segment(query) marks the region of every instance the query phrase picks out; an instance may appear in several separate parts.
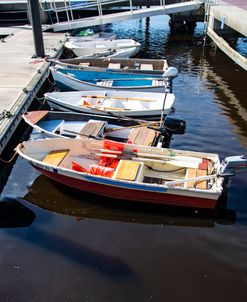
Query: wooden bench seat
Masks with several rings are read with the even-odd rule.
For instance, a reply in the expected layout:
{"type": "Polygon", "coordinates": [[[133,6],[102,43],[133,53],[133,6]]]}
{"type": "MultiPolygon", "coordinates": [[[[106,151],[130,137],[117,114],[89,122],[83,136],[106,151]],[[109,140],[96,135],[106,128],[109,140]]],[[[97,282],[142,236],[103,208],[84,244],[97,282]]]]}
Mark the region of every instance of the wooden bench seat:
{"type": "Polygon", "coordinates": [[[121,68],[121,64],[119,63],[109,63],[108,65],[108,69],[120,69],[121,68]]]}
{"type": "Polygon", "coordinates": [[[89,67],[90,65],[90,63],[88,62],[83,62],[79,63],[79,66],[84,67],[89,67]]]}
{"type": "MultiPolygon", "coordinates": [[[[187,178],[191,178],[205,176],[207,175],[207,169],[201,169],[189,168],[187,171],[187,178]]],[[[207,189],[207,180],[202,180],[204,181],[190,181],[187,183],[187,187],[189,188],[206,189],[207,189]]]]}
{"type": "Polygon", "coordinates": [[[62,150],[55,150],[50,152],[44,157],[43,161],[44,163],[56,166],[59,166],[62,162],[66,156],[69,152],[69,149],[66,149],[62,150]]]}
{"type": "Polygon", "coordinates": [[[140,70],[150,71],[153,70],[153,65],[151,64],[141,64],[140,66],[140,70]]]}
{"type": "Polygon", "coordinates": [[[136,161],[126,160],[120,160],[120,161],[116,170],[113,176],[113,178],[119,179],[122,180],[135,181],[137,177],[139,170],[141,166],[141,163],[136,161]]]}
{"type": "Polygon", "coordinates": [[[153,145],[155,141],[157,136],[157,132],[155,130],[151,129],[150,129],[145,126],[145,127],[134,128],[132,129],[128,138],[132,144],[142,145],[149,146],[153,145]]]}
{"type": "Polygon", "coordinates": [[[91,121],[89,120],[84,126],[80,132],[80,136],[83,137],[88,136],[88,137],[92,136],[94,137],[98,137],[102,134],[104,129],[105,129],[106,122],[102,121],[91,121]]]}

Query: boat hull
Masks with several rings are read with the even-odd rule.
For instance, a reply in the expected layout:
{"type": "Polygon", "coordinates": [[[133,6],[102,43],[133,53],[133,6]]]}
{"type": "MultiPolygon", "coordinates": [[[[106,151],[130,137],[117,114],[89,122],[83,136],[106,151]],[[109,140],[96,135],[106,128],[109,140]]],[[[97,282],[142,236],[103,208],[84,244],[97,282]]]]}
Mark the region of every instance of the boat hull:
{"type": "Polygon", "coordinates": [[[117,185],[113,185],[114,181],[110,179],[106,178],[102,178],[99,181],[97,177],[89,175],[79,178],[75,178],[67,175],[49,171],[40,167],[39,167],[32,163],[33,166],[37,169],[43,174],[49,178],[59,183],[81,191],[85,191],[91,193],[115,199],[156,204],[179,206],[188,207],[199,208],[203,208],[214,209],[220,194],[211,194],[210,198],[206,195],[210,195],[208,194],[196,193],[185,196],[184,192],[180,194],[170,193],[170,189],[165,189],[160,192],[148,191],[140,188],[138,189],[128,188],[128,185],[123,187],[117,185]]]}
{"type": "Polygon", "coordinates": [[[117,91],[90,91],[88,90],[86,94],[82,91],[64,92],[58,92],[46,93],[44,96],[51,108],[61,111],[71,111],[81,113],[100,115],[104,115],[106,114],[116,116],[123,116],[149,118],[159,118],[163,111],[163,115],[167,115],[172,111],[175,98],[174,94],[150,93],[144,92],[146,93],[127,91],[129,92],[117,91]],[[94,107],[94,100],[98,100],[102,100],[102,106],[98,106],[94,107]],[[90,106],[82,106],[81,100],[85,98],[89,105],[90,106]],[[107,102],[107,98],[114,101],[107,102]]]}
{"type": "Polygon", "coordinates": [[[100,91],[108,89],[106,90],[116,90],[127,91],[129,90],[139,92],[160,92],[164,93],[165,89],[165,86],[131,86],[133,87],[127,86],[114,86],[110,87],[102,86],[98,84],[92,84],[88,82],[82,81],[72,77],[70,77],[58,72],[53,72],[53,77],[56,84],[62,91],[80,91],[84,90],[89,91],[93,90],[100,91]]]}
{"type": "MultiPolygon", "coordinates": [[[[47,102],[50,107],[55,110],[60,111],[70,111],[78,113],[83,113],[99,115],[104,115],[107,113],[103,111],[102,112],[96,111],[98,110],[89,109],[85,107],[74,106],[68,105],[66,103],[55,100],[47,99],[47,102]]],[[[149,112],[144,112],[132,111],[134,112],[128,111],[116,111],[113,113],[114,115],[125,116],[135,118],[151,119],[156,119],[160,118],[161,114],[161,110],[149,110],[149,112]]],[[[165,116],[170,114],[169,113],[171,112],[172,108],[163,111],[165,116]]]]}
{"type": "MultiPolygon", "coordinates": [[[[55,68],[51,68],[52,75],[54,80],[56,84],[62,91],[85,90],[119,90],[126,91],[151,92],[165,92],[166,85],[164,81],[155,81],[159,84],[154,85],[150,79],[144,75],[140,75],[141,78],[137,79],[139,77],[136,74],[131,76],[127,74],[120,73],[116,73],[108,72],[107,77],[103,72],[102,74],[92,71],[87,73],[82,71],[70,69],[64,70],[62,67],[59,71],[55,68]],[[101,81],[102,77],[106,77],[110,82],[114,77],[116,78],[113,82],[112,86],[108,86],[104,85],[101,81]],[[92,82],[92,78],[95,82],[95,77],[97,77],[99,81],[96,83],[92,82]],[[81,77],[82,73],[85,76],[81,77]],[[124,77],[123,80],[119,78],[124,77]],[[130,77],[130,80],[127,78],[130,77]]],[[[153,80],[160,80],[157,76],[153,80]]]]}
{"type": "Polygon", "coordinates": [[[119,72],[134,74],[140,74],[158,75],[162,76],[168,67],[167,61],[160,59],[155,59],[123,58],[94,58],[82,59],[74,58],[72,59],[64,59],[56,60],[52,59],[48,61],[53,62],[53,65],[57,65],[60,67],[69,69],[90,70],[103,72],[106,71],[116,72],[116,70],[119,72]]]}
{"type": "Polygon", "coordinates": [[[108,52],[110,57],[115,55],[115,58],[117,53],[124,55],[126,55],[123,57],[128,57],[133,56],[139,51],[141,44],[133,40],[129,39],[121,39],[119,40],[97,40],[87,41],[83,42],[69,41],[65,43],[65,47],[72,50],[76,56],[80,57],[89,56],[99,55],[106,56],[107,51],[108,52]]]}

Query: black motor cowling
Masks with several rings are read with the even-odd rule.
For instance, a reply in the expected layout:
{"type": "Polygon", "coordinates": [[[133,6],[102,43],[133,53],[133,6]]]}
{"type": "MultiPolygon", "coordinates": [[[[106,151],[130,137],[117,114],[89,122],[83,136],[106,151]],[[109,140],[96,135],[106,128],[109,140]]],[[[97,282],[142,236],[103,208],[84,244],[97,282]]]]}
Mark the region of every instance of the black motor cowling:
{"type": "Polygon", "coordinates": [[[162,128],[164,128],[164,131],[167,131],[171,133],[172,134],[184,134],[186,129],[186,121],[183,120],[183,119],[171,117],[167,116],[165,120],[164,125],[162,128]]]}

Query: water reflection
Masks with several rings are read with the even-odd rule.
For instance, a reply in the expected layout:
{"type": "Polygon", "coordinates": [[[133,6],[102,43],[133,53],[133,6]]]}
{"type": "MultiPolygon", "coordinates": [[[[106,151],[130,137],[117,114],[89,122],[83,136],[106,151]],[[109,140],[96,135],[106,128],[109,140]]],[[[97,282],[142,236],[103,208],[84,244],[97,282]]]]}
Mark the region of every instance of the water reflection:
{"type": "Polygon", "coordinates": [[[123,202],[92,194],[85,192],[82,193],[55,183],[46,178],[43,174],[35,180],[24,198],[25,200],[42,208],[59,214],[68,215],[74,217],[78,220],[89,218],[107,220],[126,222],[131,223],[148,224],[168,226],[212,227],[217,223],[224,224],[233,224],[235,221],[235,212],[223,209],[217,211],[207,210],[196,211],[192,209],[186,209],[175,207],[170,207],[157,205],[140,204],[136,204],[129,202],[123,202]]]}

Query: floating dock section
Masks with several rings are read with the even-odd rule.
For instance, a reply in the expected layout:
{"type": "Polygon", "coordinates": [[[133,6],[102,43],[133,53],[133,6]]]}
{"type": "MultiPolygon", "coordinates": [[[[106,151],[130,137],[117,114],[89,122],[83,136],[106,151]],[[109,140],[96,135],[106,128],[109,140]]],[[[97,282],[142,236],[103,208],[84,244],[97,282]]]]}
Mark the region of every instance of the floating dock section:
{"type": "Polygon", "coordinates": [[[247,4],[239,5],[237,1],[231,0],[227,0],[227,2],[219,2],[219,4],[210,7],[210,13],[209,22],[207,30],[207,34],[222,51],[227,55],[236,63],[242,67],[243,69],[247,70],[247,59],[231,47],[220,34],[225,32],[226,28],[230,28],[244,36],[247,37],[247,4]]]}

